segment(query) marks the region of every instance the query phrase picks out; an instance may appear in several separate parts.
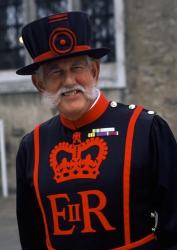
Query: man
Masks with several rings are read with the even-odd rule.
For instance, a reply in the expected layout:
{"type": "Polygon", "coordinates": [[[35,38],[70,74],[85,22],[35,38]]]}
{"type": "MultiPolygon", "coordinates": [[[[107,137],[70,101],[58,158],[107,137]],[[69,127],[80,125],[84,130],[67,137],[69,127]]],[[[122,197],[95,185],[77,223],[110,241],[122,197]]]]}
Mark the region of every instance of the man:
{"type": "Polygon", "coordinates": [[[109,102],[97,87],[99,72],[99,59],[110,51],[106,48],[92,48],[90,44],[90,36],[91,28],[87,14],[80,12],[68,12],[54,15],[36,21],[24,27],[22,34],[25,45],[33,59],[33,63],[16,71],[21,75],[32,75],[32,81],[39,91],[47,101],[58,109],[59,114],[43,124],[39,125],[30,133],[23,138],[17,156],[17,216],[22,250],[63,250],[67,249],[88,250],[128,249],[153,250],[177,250],[177,144],[166,122],[152,111],[146,111],[140,106],[132,105],[128,106],[114,102],[109,102]]]}

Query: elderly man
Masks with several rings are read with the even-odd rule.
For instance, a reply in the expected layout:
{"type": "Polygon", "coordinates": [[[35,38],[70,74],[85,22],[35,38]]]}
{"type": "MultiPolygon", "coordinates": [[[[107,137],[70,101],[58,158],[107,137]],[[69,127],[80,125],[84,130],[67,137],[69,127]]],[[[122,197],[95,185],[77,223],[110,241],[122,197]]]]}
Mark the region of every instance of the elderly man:
{"type": "Polygon", "coordinates": [[[107,98],[100,92],[97,86],[99,74],[99,58],[109,53],[109,48],[91,48],[90,39],[91,28],[87,14],[80,12],[67,12],[50,16],[33,22],[24,27],[22,36],[26,47],[33,59],[33,63],[18,70],[16,74],[25,75],[32,75],[33,83],[49,104],[57,108],[60,114],[40,125],[22,139],[17,156],[17,216],[22,250],[64,250],[68,249],[77,250],[109,250],[113,249],[168,250],[177,250],[177,146],[174,138],[166,122],[152,111],[145,110],[140,106],[131,105],[129,106],[114,102],[108,102],[107,98]]]}

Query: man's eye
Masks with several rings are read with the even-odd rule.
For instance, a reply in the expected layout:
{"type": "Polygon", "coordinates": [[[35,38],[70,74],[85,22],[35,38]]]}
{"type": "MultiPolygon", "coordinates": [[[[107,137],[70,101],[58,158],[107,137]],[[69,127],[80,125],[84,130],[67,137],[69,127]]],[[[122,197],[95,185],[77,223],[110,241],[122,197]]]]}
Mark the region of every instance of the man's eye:
{"type": "Polygon", "coordinates": [[[56,70],[52,73],[59,74],[63,73],[62,72],[61,70],[56,70]]]}
{"type": "Polygon", "coordinates": [[[83,70],[85,68],[81,65],[77,65],[79,66],[75,66],[71,69],[78,71],[76,70],[83,70]]]}
{"type": "Polygon", "coordinates": [[[60,70],[54,70],[50,72],[49,71],[49,75],[61,75],[62,73],[62,71],[60,70]]]}

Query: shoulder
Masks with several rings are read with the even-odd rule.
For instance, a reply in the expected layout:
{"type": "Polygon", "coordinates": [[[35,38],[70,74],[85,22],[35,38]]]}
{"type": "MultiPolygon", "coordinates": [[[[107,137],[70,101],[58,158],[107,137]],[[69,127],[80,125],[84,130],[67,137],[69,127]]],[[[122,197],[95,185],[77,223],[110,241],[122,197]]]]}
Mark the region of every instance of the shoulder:
{"type": "Polygon", "coordinates": [[[129,122],[132,117],[133,119],[133,113],[134,115],[136,111],[140,110],[140,111],[137,116],[136,126],[137,130],[137,131],[141,131],[143,134],[145,131],[151,134],[152,136],[162,138],[169,137],[167,138],[172,138],[172,140],[174,140],[174,136],[168,123],[163,117],[153,110],[146,109],[145,107],[139,105],[133,104],[126,105],[124,104],[114,102],[114,105],[113,105],[118,111],[118,109],[122,111],[123,114],[126,114],[126,117],[129,117],[129,122]]]}
{"type": "Polygon", "coordinates": [[[33,131],[30,132],[24,135],[22,139],[21,140],[20,146],[21,146],[25,147],[26,145],[34,143],[33,142],[33,131]]]}
{"type": "Polygon", "coordinates": [[[57,115],[55,116],[50,119],[46,121],[41,124],[40,123],[40,128],[47,129],[55,126],[59,124],[60,120],[59,119],[59,115],[57,115]]]}
{"type": "Polygon", "coordinates": [[[46,131],[59,124],[59,119],[58,115],[57,115],[46,121],[41,124],[36,125],[32,131],[24,135],[24,136],[21,140],[21,141],[20,145],[24,147],[33,145],[34,139],[34,132],[37,127],[40,127],[40,129],[45,130],[46,130],[46,131]]]}
{"type": "Polygon", "coordinates": [[[136,131],[141,131],[144,133],[150,134],[151,130],[155,125],[156,128],[163,125],[161,124],[164,124],[164,120],[153,110],[149,109],[146,108],[141,105],[133,104],[123,104],[115,101],[111,101],[109,105],[109,117],[108,117],[111,121],[111,119],[116,123],[122,124],[122,126],[126,126],[130,123],[131,119],[135,122],[136,126],[136,131]]]}
{"type": "Polygon", "coordinates": [[[135,113],[137,113],[139,110],[139,118],[144,121],[152,121],[156,115],[156,112],[152,110],[149,110],[140,105],[134,104],[125,104],[114,101],[110,101],[110,109],[112,113],[116,112],[117,114],[118,112],[122,114],[127,115],[130,117],[135,113]]]}

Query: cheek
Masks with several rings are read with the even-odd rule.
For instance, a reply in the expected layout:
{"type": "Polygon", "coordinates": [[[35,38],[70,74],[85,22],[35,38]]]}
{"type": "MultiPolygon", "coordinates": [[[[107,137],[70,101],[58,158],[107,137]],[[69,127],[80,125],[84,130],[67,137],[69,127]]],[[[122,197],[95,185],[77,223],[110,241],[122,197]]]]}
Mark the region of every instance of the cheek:
{"type": "Polygon", "coordinates": [[[86,75],[81,75],[76,78],[78,79],[76,79],[79,84],[86,87],[89,86],[87,87],[91,86],[90,87],[94,84],[95,84],[96,81],[95,80],[92,76],[93,75],[88,74],[90,75],[84,74],[86,75]]]}
{"type": "Polygon", "coordinates": [[[45,85],[45,90],[49,92],[54,92],[58,91],[61,85],[60,81],[59,80],[55,80],[49,81],[46,80],[45,85]]]}

